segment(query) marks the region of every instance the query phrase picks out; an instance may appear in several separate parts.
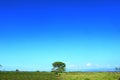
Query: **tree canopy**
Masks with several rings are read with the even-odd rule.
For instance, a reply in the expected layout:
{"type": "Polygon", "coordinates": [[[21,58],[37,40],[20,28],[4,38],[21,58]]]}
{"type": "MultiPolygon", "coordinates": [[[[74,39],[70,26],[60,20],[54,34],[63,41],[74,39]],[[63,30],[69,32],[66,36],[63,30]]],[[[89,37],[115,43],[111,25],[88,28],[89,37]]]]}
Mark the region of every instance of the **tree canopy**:
{"type": "Polygon", "coordinates": [[[65,71],[65,67],[66,67],[65,63],[59,61],[57,62],[52,63],[53,68],[52,71],[54,72],[61,73],[65,71]]]}

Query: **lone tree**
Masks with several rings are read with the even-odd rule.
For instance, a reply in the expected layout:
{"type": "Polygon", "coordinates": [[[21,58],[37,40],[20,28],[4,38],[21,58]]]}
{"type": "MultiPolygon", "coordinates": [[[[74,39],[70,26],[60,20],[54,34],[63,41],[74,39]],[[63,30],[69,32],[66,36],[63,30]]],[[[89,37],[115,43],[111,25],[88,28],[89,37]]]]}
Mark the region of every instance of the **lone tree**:
{"type": "Polygon", "coordinates": [[[118,69],[119,71],[118,67],[115,67],[116,72],[118,69]]]}
{"type": "Polygon", "coordinates": [[[120,67],[115,67],[115,70],[119,72],[120,71],[120,67]]]}
{"type": "Polygon", "coordinates": [[[55,72],[56,74],[61,73],[65,71],[65,67],[66,67],[65,63],[61,62],[54,62],[53,64],[52,62],[53,69],[52,67],[52,72],[55,72]]]}
{"type": "Polygon", "coordinates": [[[19,72],[19,69],[16,69],[16,72],[19,72]]]}

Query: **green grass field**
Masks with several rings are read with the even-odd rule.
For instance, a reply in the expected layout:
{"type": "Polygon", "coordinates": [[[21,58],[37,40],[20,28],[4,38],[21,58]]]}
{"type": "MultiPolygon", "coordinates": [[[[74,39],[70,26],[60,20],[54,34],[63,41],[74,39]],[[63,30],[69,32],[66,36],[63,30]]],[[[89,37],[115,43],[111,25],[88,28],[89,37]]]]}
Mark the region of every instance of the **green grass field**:
{"type": "Polygon", "coordinates": [[[72,73],[67,73],[61,74],[61,76],[63,79],[64,80],[118,80],[120,77],[120,73],[117,73],[113,72],[115,73],[111,72],[78,72],[80,73],[76,72],[77,73],[70,72],[72,73]]]}
{"type": "Polygon", "coordinates": [[[110,72],[70,72],[59,74],[59,76],[57,76],[53,73],[49,72],[0,72],[0,80],[118,80],[120,77],[120,73],[110,72]]]}
{"type": "Polygon", "coordinates": [[[54,73],[46,72],[0,72],[0,80],[56,80],[56,77],[54,73]]]}

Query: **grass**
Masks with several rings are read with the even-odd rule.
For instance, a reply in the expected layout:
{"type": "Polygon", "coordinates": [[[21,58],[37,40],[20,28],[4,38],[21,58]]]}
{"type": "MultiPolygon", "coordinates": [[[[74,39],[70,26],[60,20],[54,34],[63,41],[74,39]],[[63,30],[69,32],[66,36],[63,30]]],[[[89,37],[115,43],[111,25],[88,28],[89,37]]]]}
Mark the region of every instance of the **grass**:
{"type": "Polygon", "coordinates": [[[55,73],[45,72],[0,72],[0,80],[56,80],[56,78],[54,74],[55,73]]]}
{"type": "Polygon", "coordinates": [[[118,73],[114,72],[70,72],[62,73],[57,76],[53,73],[49,72],[0,72],[0,80],[118,80],[120,77],[120,73],[116,72],[118,73]]]}
{"type": "Polygon", "coordinates": [[[65,80],[118,80],[120,77],[120,73],[110,72],[75,72],[77,73],[70,72],[72,73],[67,73],[61,74],[61,77],[65,80]]]}

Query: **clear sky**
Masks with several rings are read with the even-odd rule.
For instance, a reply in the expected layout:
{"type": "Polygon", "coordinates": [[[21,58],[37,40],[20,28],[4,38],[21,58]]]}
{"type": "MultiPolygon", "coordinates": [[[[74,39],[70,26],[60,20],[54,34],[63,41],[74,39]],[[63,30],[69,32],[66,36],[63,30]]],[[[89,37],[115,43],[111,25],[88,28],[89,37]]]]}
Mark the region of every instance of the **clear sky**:
{"type": "Polygon", "coordinates": [[[67,69],[68,70],[78,70],[94,68],[112,68],[120,66],[120,10],[120,1],[118,0],[12,0],[4,0],[0,1],[0,64],[4,66],[3,67],[2,69],[7,70],[13,70],[17,69],[22,70],[29,70],[29,71],[33,70],[50,71],[52,67],[52,63],[56,61],[61,61],[66,63],[67,69]]]}

